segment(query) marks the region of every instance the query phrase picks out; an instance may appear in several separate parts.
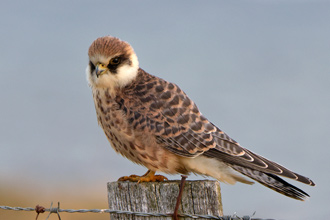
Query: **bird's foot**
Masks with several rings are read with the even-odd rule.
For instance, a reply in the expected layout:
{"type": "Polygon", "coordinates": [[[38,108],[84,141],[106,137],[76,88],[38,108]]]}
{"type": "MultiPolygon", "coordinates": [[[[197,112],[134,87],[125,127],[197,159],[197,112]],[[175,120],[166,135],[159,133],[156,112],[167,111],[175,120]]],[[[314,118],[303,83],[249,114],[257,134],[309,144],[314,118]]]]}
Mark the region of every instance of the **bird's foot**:
{"type": "Polygon", "coordinates": [[[127,180],[133,182],[139,182],[137,183],[144,182],[162,182],[169,179],[164,176],[160,175],[155,175],[155,172],[150,170],[148,170],[147,173],[142,176],[135,175],[125,176],[122,177],[117,180],[120,181],[125,181],[127,180]]]}

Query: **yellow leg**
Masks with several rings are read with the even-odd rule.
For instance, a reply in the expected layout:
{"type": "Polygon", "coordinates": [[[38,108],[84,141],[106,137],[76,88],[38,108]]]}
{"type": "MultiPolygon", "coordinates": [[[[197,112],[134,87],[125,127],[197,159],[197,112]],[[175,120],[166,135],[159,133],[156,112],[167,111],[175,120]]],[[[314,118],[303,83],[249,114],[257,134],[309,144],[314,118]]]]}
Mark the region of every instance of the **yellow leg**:
{"type": "Polygon", "coordinates": [[[128,176],[124,176],[118,179],[118,181],[125,181],[127,180],[133,182],[139,182],[137,183],[144,182],[162,182],[166,180],[168,180],[165,176],[159,175],[155,175],[155,171],[148,170],[143,176],[133,175],[128,176]]]}

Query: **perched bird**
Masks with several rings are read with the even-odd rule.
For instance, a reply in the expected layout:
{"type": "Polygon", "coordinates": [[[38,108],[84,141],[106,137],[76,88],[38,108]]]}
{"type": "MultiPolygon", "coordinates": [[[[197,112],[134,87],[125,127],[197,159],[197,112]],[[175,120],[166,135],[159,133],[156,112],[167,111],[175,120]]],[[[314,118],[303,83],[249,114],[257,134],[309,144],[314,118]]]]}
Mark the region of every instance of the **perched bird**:
{"type": "Polygon", "coordinates": [[[139,67],[138,59],[132,47],[126,42],[111,36],[106,36],[97,39],[92,43],[88,51],[89,63],[86,71],[89,84],[92,90],[98,121],[114,150],[135,163],[145,166],[149,170],[142,176],[133,175],[121,177],[119,181],[128,180],[142,182],[167,180],[165,176],[155,175],[156,171],[172,174],[185,174],[194,173],[212,177],[222,182],[233,184],[237,181],[248,184],[254,183],[239,174],[242,174],[276,191],[294,199],[303,200],[310,195],[283,180],[279,176],[287,177],[312,186],[316,185],[313,181],[242,147],[236,142],[202,115],[194,102],[176,85],[148,73],[139,67]]]}

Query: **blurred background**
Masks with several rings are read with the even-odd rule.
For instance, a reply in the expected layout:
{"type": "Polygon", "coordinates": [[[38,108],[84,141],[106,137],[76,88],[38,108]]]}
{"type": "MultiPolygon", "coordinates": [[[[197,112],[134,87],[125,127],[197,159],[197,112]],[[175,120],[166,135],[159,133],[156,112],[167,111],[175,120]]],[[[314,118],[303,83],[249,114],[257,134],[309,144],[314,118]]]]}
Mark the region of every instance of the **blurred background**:
{"type": "MultiPolygon", "coordinates": [[[[87,51],[92,41],[101,36],[112,35],[129,42],[139,57],[140,66],[148,72],[178,84],[197,104],[205,116],[245,147],[314,180],[318,186],[314,187],[289,181],[310,194],[311,198],[305,202],[293,200],[257,184],[250,186],[239,184],[232,186],[221,183],[225,215],[250,215],[256,211],[256,217],[279,219],[329,219],[329,185],[330,100],[330,1],[296,0],[197,1],[193,0],[175,1],[77,1],[5,1],[0,2],[0,185],[0,205],[34,207],[38,204],[48,207],[52,201],[61,203],[61,208],[75,209],[88,208],[107,208],[107,198],[106,183],[128,174],[142,174],[147,170],[123,158],[112,150],[102,130],[98,125],[91,93],[86,81],[85,69],[88,63],[87,51]]],[[[0,210],[0,219],[35,219],[35,213],[0,210]]],[[[110,219],[108,214],[61,214],[62,219],[110,219]]],[[[189,179],[201,179],[204,177],[191,175],[189,179]]],[[[49,219],[58,219],[55,214],[49,219]]],[[[181,176],[170,176],[172,180],[181,176]]],[[[46,218],[45,213],[38,218],[46,218]]]]}

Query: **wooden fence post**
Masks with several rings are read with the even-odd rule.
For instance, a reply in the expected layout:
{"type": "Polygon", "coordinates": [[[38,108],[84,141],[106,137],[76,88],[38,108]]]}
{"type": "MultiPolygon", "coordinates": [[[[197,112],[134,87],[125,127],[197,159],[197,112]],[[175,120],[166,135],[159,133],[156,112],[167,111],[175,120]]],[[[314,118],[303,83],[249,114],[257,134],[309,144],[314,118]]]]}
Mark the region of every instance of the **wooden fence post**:
{"type": "MultiPolygon", "coordinates": [[[[168,181],[164,182],[147,183],[121,182],[108,182],[108,195],[109,209],[114,210],[137,212],[160,213],[164,214],[173,213],[175,208],[177,198],[179,193],[180,181],[168,181]]],[[[216,181],[204,180],[202,181],[186,181],[178,213],[206,215],[223,216],[222,202],[221,201],[220,184],[216,181]]],[[[127,219],[132,220],[170,220],[172,217],[146,217],[124,214],[112,214],[111,212],[110,217],[111,220],[127,219]]],[[[186,220],[193,218],[179,218],[186,220]]]]}

